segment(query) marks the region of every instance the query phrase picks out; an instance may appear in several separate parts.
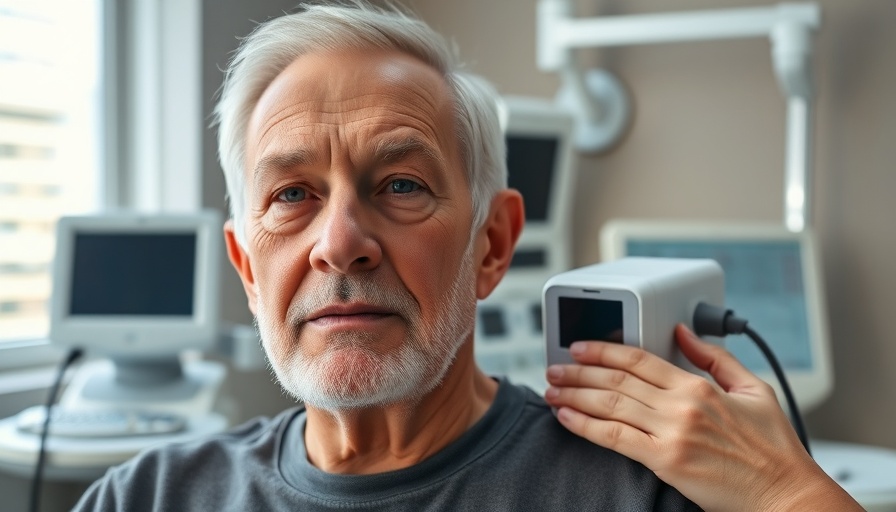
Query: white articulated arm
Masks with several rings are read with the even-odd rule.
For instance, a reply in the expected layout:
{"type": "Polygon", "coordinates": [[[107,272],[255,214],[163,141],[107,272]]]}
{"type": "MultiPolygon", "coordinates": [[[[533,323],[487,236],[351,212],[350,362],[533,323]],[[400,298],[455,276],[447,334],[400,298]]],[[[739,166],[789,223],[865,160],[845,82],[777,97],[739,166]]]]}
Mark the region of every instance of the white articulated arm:
{"type": "Polygon", "coordinates": [[[624,131],[629,114],[628,97],[616,79],[606,71],[583,73],[575,64],[571,51],[580,48],[635,45],[691,41],[762,37],[770,38],[773,64],[778,82],[787,101],[787,148],[784,197],[785,223],[790,230],[799,231],[805,227],[808,214],[808,177],[811,164],[811,109],[812,87],[811,62],[812,48],[811,33],[820,26],[820,8],[814,3],[788,3],[772,6],[684,12],[601,17],[574,19],[570,0],[540,0],[538,6],[538,28],[537,62],[540,69],[561,74],[564,85],[557,99],[569,107],[577,117],[577,146],[584,151],[599,151],[612,145],[624,131]]]}

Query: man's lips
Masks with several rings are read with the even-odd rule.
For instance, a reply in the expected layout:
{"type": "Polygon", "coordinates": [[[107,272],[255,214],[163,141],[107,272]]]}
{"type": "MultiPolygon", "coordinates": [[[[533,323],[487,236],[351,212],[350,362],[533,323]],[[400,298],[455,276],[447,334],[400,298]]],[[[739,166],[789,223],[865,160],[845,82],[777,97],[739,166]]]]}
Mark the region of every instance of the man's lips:
{"type": "Polygon", "coordinates": [[[370,321],[380,319],[397,314],[389,309],[371,305],[363,304],[338,304],[325,307],[312,313],[307,317],[306,321],[310,323],[321,324],[336,322],[338,323],[346,321],[370,321]]]}

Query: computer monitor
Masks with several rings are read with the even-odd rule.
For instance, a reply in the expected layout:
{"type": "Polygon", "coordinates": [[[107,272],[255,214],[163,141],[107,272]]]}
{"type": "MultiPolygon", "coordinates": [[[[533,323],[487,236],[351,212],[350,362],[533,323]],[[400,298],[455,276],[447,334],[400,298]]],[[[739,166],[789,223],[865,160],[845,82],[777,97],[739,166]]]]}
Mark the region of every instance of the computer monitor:
{"type": "MultiPolygon", "coordinates": [[[[602,259],[607,261],[626,256],[713,258],[721,265],[725,273],[725,305],[748,322],[769,344],[785,371],[798,403],[803,410],[811,409],[822,402],[832,391],[833,381],[823,283],[812,231],[795,233],[777,225],[730,223],[641,221],[611,221],[604,226],[601,235],[602,259]]],[[[725,341],[727,347],[745,366],[778,389],[778,384],[766,360],[752,342],[744,337],[729,336],[725,341]]]]}
{"type": "Polygon", "coordinates": [[[212,210],[193,214],[171,215],[145,215],[130,213],[64,217],[57,224],[57,241],[53,272],[53,289],[50,311],[50,338],[52,343],[69,347],[80,347],[90,354],[109,357],[117,361],[149,361],[155,359],[175,359],[185,349],[205,349],[216,343],[219,323],[219,262],[222,249],[221,216],[212,210]]]}

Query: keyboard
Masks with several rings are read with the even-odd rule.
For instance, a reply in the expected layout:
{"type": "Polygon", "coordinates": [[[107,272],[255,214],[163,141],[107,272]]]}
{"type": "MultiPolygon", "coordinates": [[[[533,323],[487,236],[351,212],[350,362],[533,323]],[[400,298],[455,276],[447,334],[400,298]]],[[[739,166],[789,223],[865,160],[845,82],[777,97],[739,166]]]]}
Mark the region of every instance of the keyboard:
{"type": "MultiPolygon", "coordinates": [[[[100,410],[89,410],[69,409],[53,405],[51,412],[49,434],[53,436],[80,438],[93,438],[153,435],[176,433],[185,429],[187,425],[186,417],[178,414],[150,411],[118,409],[100,410]]],[[[35,406],[22,411],[17,417],[17,427],[19,431],[39,435],[44,431],[45,406],[35,406]]]]}

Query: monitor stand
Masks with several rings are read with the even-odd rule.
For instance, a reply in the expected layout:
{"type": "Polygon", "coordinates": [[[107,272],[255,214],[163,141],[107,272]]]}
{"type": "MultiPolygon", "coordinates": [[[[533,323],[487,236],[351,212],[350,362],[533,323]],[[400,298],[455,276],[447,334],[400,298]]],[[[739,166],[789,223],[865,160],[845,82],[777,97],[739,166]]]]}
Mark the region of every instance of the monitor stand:
{"type": "MultiPolygon", "coordinates": [[[[88,361],[77,370],[60,401],[60,405],[67,408],[98,411],[113,409],[127,409],[180,414],[186,418],[186,428],[169,434],[158,434],[87,438],[79,437],[49,436],[46,444],[47,460],[45,475],[46,479],[90,482],[102,476],[109,467],[123,462],[149,447],[171,442],[186,442],[223,431],[229,423],[225,416],[213,410],[225,372],[224,364],[211,361],[183,361],[174,357],[143,360],[124,359],[112,360],[108,359],[88,361]]],[[[40,435],[17,429],[17,416],[0,419],[0,471],[26,477],[32,476],[40,443],[40,435]]]]}
{"type": "Polygon", "coordinates": [[[175,413],[191,418],[211,413],[217,397],[219,388],[226,372],[223,363],[200,360],[182,362],[178,356],[153,358],[113,358],[87,362],[79,368],[59,402],[62,407],[84,409],[137,409],[175,413]]]}

